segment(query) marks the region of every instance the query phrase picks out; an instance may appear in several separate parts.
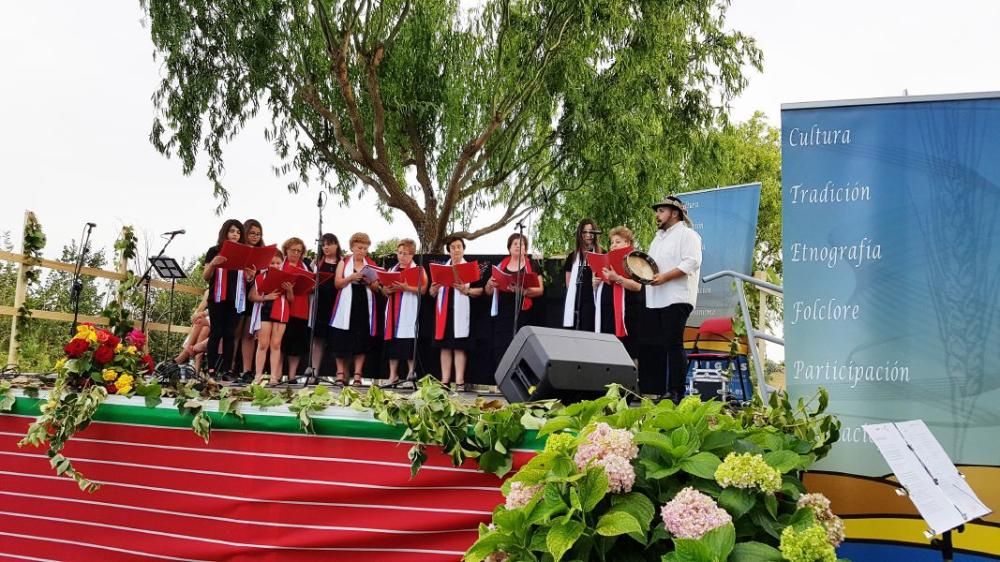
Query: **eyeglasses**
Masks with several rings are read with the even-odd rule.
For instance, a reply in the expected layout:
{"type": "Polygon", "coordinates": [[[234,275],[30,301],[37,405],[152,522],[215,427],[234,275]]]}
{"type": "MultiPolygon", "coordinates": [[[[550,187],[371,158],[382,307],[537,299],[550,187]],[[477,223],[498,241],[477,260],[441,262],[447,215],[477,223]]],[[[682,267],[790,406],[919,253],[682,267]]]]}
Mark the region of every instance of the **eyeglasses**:
{"type": "Polygon", "coordinates": [[[295,248],[289,248],[287,251],[287,253],[296,253],[300,254],[303,253],[304,250],[303,249],[295,248]]]}
{"type": "Polygon", "coordinates": [[[251,231],[247,233],[248,238],[249,237],[259,237],[263,234],[259,231],[251,231]]]}

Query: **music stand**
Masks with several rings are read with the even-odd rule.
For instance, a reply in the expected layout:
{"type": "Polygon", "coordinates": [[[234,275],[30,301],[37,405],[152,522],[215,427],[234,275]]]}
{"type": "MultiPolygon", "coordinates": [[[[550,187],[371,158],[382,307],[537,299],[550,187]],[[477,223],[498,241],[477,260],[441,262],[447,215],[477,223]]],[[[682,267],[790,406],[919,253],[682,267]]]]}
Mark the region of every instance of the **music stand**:
{"type": "Polygon", "coordinates": [[[902,422],[863,425],[864,431],[875,444],[902,486],[897,492],[908,497],[929,527],[924,534],[931,542],[931,546],[942,551],[942,560],[949,562],[953,560],[952,530],[962,531],[966,523],[991,513],[990,509],[980,500],[950,459],[943,448],[921,419],[902,422]],[[941,535],[942,539],[935,539],[935,535],[941,535]]]}
{"type": "Polygon", "coordinates": [[[175,285],[177,280],[187,278],[186,274],[175,259],[165,256],[158,256],[149,259],[151,267],[155,270],[161,279],[170,281],[170,287],[168,311],[168,321],[166,339],[167,345],[169,350],[170,337],[173,318],[175,285]]]}

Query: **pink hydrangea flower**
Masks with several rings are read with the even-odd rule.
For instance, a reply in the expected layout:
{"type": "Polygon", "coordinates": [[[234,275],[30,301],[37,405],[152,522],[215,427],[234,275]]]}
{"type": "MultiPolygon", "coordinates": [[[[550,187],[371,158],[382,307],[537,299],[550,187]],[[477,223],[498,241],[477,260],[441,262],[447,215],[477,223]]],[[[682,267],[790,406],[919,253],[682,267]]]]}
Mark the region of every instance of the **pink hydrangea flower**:
{"type": "Polygon", "coordinates": [[[522,482],[513,482],[510,487],[506,500],[505,507],[509,510],[518,509],[528,504],[535,495],[541,488],[542,484],[530,485],[526,485],[522,482]]]}
{"type": "Polygon", "coordinates": [[[712,498],[690,487],[686,487],[682,490],[669,502],[662,507],[661,514],[666,529],[675,537],[689,539],[697,539],[713,529],[720,527],[732,522],[731,516],[724,509],[720,508],[712,498]]]}
{"type": "Polygon", "coordinates": [[[586,440],[579,446],[574,458],[578,468],[583,471],[591,460],[600,459],[604,457],[613,455],[629,460],[634,459],[638,454],[638,446],[634,444],[631,432],[621,429],[614,429],[606,423],[602,422],[596,425],[594,430],[588,434],[586,440]]]}
{"type": "Polygon", "coordinates": [[[635,481],[636,476],[634,468],[631,462],[620,456],[616,455],[608,455],[599,460],[595,461],[596,465],[600,466],[604,469],[608,479],[609,489],[612,493],[626,493],[630,492],[635,481]]]}

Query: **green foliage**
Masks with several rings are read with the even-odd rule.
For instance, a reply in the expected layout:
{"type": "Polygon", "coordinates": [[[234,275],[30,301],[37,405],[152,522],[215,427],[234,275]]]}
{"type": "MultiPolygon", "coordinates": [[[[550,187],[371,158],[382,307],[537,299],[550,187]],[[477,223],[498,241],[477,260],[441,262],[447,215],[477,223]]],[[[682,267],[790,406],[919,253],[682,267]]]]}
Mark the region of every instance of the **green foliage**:
{"type": "Polygon", "coordinates": [[[398,237],[394,237],[379,242],[375,245],[374,249],[370,252],[373,257],[377,258],[390,257],[394,257],[400,240],[398,237]]]}
{"type": "Polygon", "coordinates": [[[479,540],[466,552],[466,560],[477,562],[501,551],[514,560],[659,560],[675,562],[720,562],[730,560],[780,560],[779,540],[785,527],[809,525],[812,514],[796,506],[801,474],[829,446],[825,439],[814,438],[816,429],[838,423],[820,409],[794,408],[777,398],[772,405],[756,404],[748,414],[727,412],[720,402],[703,402],[690,396],[676,406],[671,402],[627,404],[622,389],[612,386],[605,397],[552,411],[541,432],[549,433],[549,445],[504,485],[505,494],[512,494],[514,482],[535,495],[523,505],[503,505],[495,509],[492,528],[481,527],[479,540]],[[639,454],[631,464],[635,472],[634,485],[617,493],[611,489],[602,467],[591,463],[582,468],[576,455],[598,422],[631,432],[639,454]],[[658,516],[659,508],[688,486],[706,495],[729,514],[732,520],[695,538],[673,537],[658,516]],[[784,475],[786,482],[778,492],[729,487],[715,476],[721,459],[732,453],[750,453],[784,475]],[[755,423],[762,418],[778,420],[778,426],[755,423]]]}
{"type": "MultiPolygon", "coordinates": [[[[28,212],[26,216],[22,237],[23,273],[26,294],[40,279],[41,272],[37,267],[41,262],[41,252],[46,243],[46,238],[34,213],[28,212]]],[[[24,337],[20,327],[28,328],[31,315],[31,306],[27,299],[17,309],[17,314],[19,329],[16,339],[19,348],[24,337]]]]}
{"type": "Polygon", "coordinates": [[[160,152],[180,157],[185,174],[193,171],[200,155],[224,207],[229,193],[221,183],[224,146],[261,112],[271,117],[265,136],[281,161],[275,172],[295,175],[288,188],[296,191],[313,180],[338,194],[345,203],[365,193],[374,193],[384,214],[398,209],[412,222],[424,247],[438,248],[451,229],[468,239],[495,231],[559,193],[598,186],[616,193],[612,204],[626,206],[652,187],[674,184],[677,155],[718,116],[719,107],[745,87],[744,64],[760,68],[761,55],[750,38],[725,28],[726,1],[706,0],[678,3],[631,0],[486,0],[465,14],[461,2],[282,0],[251,6],[232,0],[141,0],[164,77],[153,97],[158,111],[149,137],[160,152]],[[473,229],[474,218],[484,209],[493,209],[491,222],[473,229]]]}
{"type": "Polygon", "coordinates": [[[503,477],[512,467],[512,448],[524,438],[525,430],[521,420],[529,416],[540,418],[556,405],[552,402],[505,405],[497,401],[476,400],[472,405],[452,400],[449,390],[432,377],[428,376],[419,381],[415,392],[407,398],[372,386],[364,396],[350,388],[344,389],[335,400],[336,404],[362,410],[371,410],[376,418],[388,424],[404,427],[403,440],[416,442],[410,450],[411,471],[415,474],[426,458],[424,450],[427,446],[439,446],[457,467],[469,459],[476,459],[481,470],[503,477]]]}

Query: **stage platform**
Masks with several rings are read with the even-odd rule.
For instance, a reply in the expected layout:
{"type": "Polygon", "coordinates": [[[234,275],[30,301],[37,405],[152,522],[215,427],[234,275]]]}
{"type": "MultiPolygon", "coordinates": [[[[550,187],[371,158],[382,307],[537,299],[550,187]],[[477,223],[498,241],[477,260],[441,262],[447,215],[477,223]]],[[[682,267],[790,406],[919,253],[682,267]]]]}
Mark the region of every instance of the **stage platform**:
{"type": "MultiPolygon", "coordinates": [[[[362,561],[457,561],[475,540],[479,523],[489,523],[493,508],[504,501],[499,489],[503,479],[480,472],[472,462],[453,468],[448,457],[432,447],[422,470],[412,479],[407,452],[411,443],[399,441],[404,430],[375,420],[370,413],[334,407],[312,416],[316,434],[303,434],[294,413],[285,406],[263,409],[241,404],[242,418],[218,415],[218,402],[208,401],[205,408],[213,423],[208,444],[191,430],[191,416],[181,416],[170,399],[151,409],[139,398],[111,397],[99,409],[92,424],[70,440],[65,451],[79,471],[103,486],[92,494],[81,492],[73,480],[55,475],[43,451],[16,446],[38,411],[40,400],[18,393],[12,412],[0,413],[0,551],[18,559],[96,561],[176,560],[289,561],[341,560],[362,561]]],[[[531,431],[514,454],[515,471],[544,444],[531,431]]]]}

